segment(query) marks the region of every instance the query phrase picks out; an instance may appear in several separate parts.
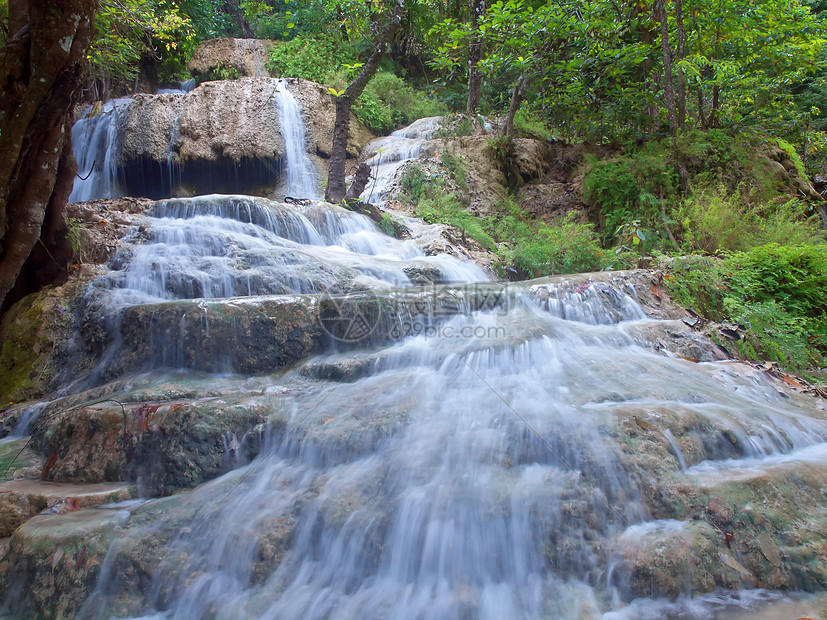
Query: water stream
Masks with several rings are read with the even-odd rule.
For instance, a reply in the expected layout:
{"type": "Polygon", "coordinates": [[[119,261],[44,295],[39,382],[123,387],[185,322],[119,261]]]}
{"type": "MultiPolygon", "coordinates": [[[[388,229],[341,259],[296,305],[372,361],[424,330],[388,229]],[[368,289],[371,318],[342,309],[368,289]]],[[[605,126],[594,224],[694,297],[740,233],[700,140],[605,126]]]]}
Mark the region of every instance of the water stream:
{"type": "Polygon", "coordinates": [[[119,196],[117,164],[118,130],[118,108],[129,104],[130,99],[124,98],[106,102],[98,113],[78,120],[73,126],[72,133],[73,151],[78,164],[78,171],[69,200],[75,202],[104,198],[110,198],[119,196]]]}
{"type": "MultiPolygon", "coordinates": [[[[822,464],[827,456],[827,423],[799,414],[765,380],[725,374],[716,364],[696,364],[641,348],[621,327],[648,318],[622,287],[608,284],[577,292],[569,288],[513,285],[496,306],[478,310],[460,304],[437,320],[409,324],[392,344],[342,352],[331,350],[286,373],[267,377],[223,376],[222,388],[285,413],[285,429],[264,431],[264,449],[255,461],[177,498],[181,508],[146,526],[127,529],[108,552],[97,588],[85,604],[80,617],[328,619],[541,618],[636,617],[623,611],[633,597],[626,577],[614,573],[619,544],[654,531],[681,531],[685,522],[653,520],[641,498],[641,480],[623,454],[615,433],[629,412],[679,411],[704,421],[712,431],[702,439],[702,458],[688,463],[671,434],[664,434],[675,454],[675,476],[711,477],[740,468],[759,468],[798,457],[822,464]],[[127,549],[167,529],[174,532],[165,544],[153,546],[147,587],[137,591],[126,568],[127,549]],[[323,364],[345,367],[359,361],[364,370],[346,381],[318,378],[307,369],[323,364]]],[[[481,268],[447,255],[427,256],[415,241],[388,238],[363,216],[322,203],[290,205],[242,196],[206,196],[158,202],[144,222],[124,243],[107,274],[95,280],[88,295],[117,314],[127,308],[169,300],[242,298],[254,305],[259,295],[369,291],[381,298],[419,284],[427,273],[435,296],[490,280],[481,268]]],[[[315,198],[319,182],[305,152],[300,110],[282,83],[277,97],[287,151],[287,195],[315,198]]],[[[425,118],[400,133],[369,163],[381,170],[373,201],[401,161],[416,154],[437,121],[425,118]]],[[[719,601],[651,607],[638,600],[630,609],[672,617],[712,617],[719,601]]]]}

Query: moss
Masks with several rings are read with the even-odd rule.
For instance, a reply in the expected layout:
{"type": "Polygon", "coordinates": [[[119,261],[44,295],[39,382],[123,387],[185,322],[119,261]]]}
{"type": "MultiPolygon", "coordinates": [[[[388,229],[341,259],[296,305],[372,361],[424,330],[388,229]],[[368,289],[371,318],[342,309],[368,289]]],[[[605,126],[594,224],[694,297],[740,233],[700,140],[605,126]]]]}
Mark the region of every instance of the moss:
{"type": "Polygon", "coordinates": [[[36,372],[39,356],[37,352],[38,336],[42,332],[43,322],[42,295],[36,294],[25,297],[6,314],[0,333],[2,344],[0,351],[0,404],[25,399],[30,392],[37,391],[40,386],[40,373],[36,372]]]}

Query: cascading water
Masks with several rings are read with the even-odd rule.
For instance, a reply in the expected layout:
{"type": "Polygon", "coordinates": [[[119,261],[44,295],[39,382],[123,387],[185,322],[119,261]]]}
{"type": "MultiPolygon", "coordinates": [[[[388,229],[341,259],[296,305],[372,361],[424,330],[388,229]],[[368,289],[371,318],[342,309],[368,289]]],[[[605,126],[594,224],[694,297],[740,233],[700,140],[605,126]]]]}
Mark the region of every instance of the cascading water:
{"type": "Polygon", "coordinates": [[[378,138],[370,142],[366,148],[367,152],[376,152],[365,163],[370,167],[372,178],[360,197],[361,200],[379,205],[383,205],[388,190],[396,177],[397,173],[404,163],[419,156],[425,141],[431,138],[440,127],[441,117],[427,117],[418,120],[408,127],[393,132],[388,136],[378,138]]]}
{"type": "Polygon", "coordinates": [[[78,171],[69,200],[73,202],[115,197],[119,195],[117,168],[118,134],[118,108],[129,104],[130,99],[124,98],[106,102],[97,114],[78,120],[74,125],[72,131],[72,140],[74,156],[78,163],[78,171]]]}
{"type": "MultiPolygon", "coordinates": [[[[642,315],[633,300],[613,290],[611,297],[597,293],[572,296],[563,305],[538,304],[532,295],[517,292],[499,309],[454,317],[430,333],[405,340],[384,351],[368,375],[351,383],[307,380],[298,371],[277,379],[273,394],[291,410],[286,432],[272,438],[262,456],[247,467],[193,492],[185,501],[187,518],[134,531],[135,541],[171,526],[177,533],[163,549],[139,613],[159,618],[578,618],[599,616],[600,609],[622,608],[629,584],[611,574],[614,548],[656,531],[682,531],[683,521],[649,521],[634,477],[624,465],[618,447],[605,431],[622,407],[686,409],[734,432],[740,452],[758,460],[792,451],[823,450],[827,425],[786,409],[780,396],[767,396],[764,385],[722,381],[704,368],[641,349],[618,328],[642,315]],[[577,319],[563,318],[565,306],[587,308],[577,319]]],[[[98,591],[86,604],[84,617],[111,617],[111,593],[122,591],[120,546],[111,549],[98,591]]],[[[709,468],[722,455],[709,448],[709,468]]]]}
{"type": "MultiPolygon", "coordinates": [[[[644,494],[645,482],[624,451],[625,424],[676,416],[692,425],[697,451],[690,459],[669,430],[652,426],[676,457],[671,475],[679,484],[712,483],[724,476],[745,476],[792,460],[823,464],[827,456],[827,422],[800,414],[764,378],[733,375],[721,364],[698,364],[640,347],[628,333],[637,326],[653,323],[618,283],[595,283],[584,288],[550,284],[501,286],[495,302],[473,306],[467,299],[495,287],[481,268],[446,255],[426,256],[416,242],[387,238],[366,217],[324,203],[289,205],[239,195],[160,201],[121,247],[109,273],[94,280],[87,296],[117,314],[149,303],[149,309],[189,300],[206,316],[208,302],[255,306],[263,295],[370,292],[391,328],[365,350],[323,353],[278,376],[202,378],[205,391],[276,412],[271,428],[261,429],[263,448],[255,461],[188,493],[130,508],[133,521],[109,549],[96,588],[79,613],[84,618],[550,618],[709,618],[726,605],[745,606],[768,596],[761,590],[729,598],[720,593],[678,602],[637,600],[623,554],[650,535],[678,536],[693,527],[689,520],[652,518],[644,494]],[[434,300],[416,315],[395,294],[415,284],[424,272],[434,284],[420,292],[434,300]]],[[[412,144],[376,156],[390,168],[417,150],[437,121],[425,119],[397,137],[412,144]]],[[[156,340],[165,351],[176,348],[175,327],[156,340]]],[[[306,191],[288,183],[288,193],[307,196],[306,191]]],[[[174,367],[180,355],[159,356],[174,367]]],[[[204,320],[202,338],[213,338],[204,320]]],[[[280,90],[279,105],[290,101],[280,90]]]]}
{"type": "Polygon", "coordinates": [[[292,197],[314,199],[319,197],[319,188],[318,175],[315,167],[307,154],[304,124],[301,115],[301,110],[297,101],[287,87],[285,80],[279,80],[277,84],[277,98],[282,135],[285,143],[287,176],[286,195],[292,197]]]}

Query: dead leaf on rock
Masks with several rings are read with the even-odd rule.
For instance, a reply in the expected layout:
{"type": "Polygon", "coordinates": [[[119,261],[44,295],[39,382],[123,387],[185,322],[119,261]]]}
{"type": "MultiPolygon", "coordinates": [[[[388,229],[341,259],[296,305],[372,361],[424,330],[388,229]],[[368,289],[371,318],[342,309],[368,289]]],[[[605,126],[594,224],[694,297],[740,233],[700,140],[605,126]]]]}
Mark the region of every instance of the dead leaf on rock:
{"type": "Polygon", "coordinates": [[[781,565],[781,558],[779,550],[777,546],[770,536],[766,532],[762,532],[758,537],[758,544],[762,553],[771,564],[777,567],[781,565]]]}
{"type": "Polygon", "coordinates": [[[53,573],[55,569],[64,555],[64,550],[61,548],[54,553],[51,563],[51,569],[53,573]]]}
{"type": "Polygon", "coordinates": [[[743,565],[730,555],[726,553],[720,553],[719,557],[722,562],[737,572],[743,577],[752,579],[753,577],[750,571],[743,566],[743,565]]]}
{"type": "Polygon", "coordinates": [[[641,419],[634,415],[634,420],[637,425],[641,428],[648,431],[654,432],[658,430],[655,426],[641,419]]]}

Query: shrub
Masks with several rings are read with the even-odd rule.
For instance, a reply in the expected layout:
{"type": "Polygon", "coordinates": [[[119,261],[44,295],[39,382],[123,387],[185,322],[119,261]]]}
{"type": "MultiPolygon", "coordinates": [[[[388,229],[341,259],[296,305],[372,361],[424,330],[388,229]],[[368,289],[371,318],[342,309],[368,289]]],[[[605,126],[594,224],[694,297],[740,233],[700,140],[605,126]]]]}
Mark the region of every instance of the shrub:
{"type": "Polygon", "coordinates": [[[325,83],[337,70],[341,64],[351,60],[351,55],[348,48],[331,35],[299,35],[293,40],[279,43],[271,50],[266,65],[267,70],[282,77],[297,77],[321,83],[325,83]]]}
{"type": "Polygon", "coordinates": [[[747,328],[747,338],[734,344],[740,356],[773,360],[792,370],[805,373],[810,369],[824,364],[827,353],[827,244],[783,245],[771,244],[755,247],[747,251],[731,253],[723,260],[692,257],[675,262],[669,276],[670,290],[677,300],[714,320],[738,323],[747,328]]]}

